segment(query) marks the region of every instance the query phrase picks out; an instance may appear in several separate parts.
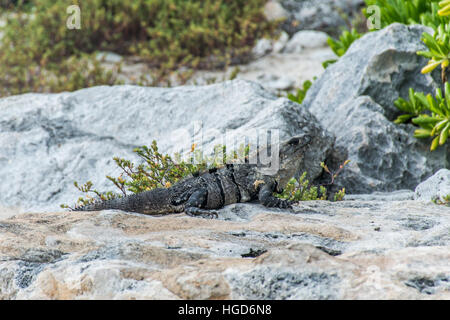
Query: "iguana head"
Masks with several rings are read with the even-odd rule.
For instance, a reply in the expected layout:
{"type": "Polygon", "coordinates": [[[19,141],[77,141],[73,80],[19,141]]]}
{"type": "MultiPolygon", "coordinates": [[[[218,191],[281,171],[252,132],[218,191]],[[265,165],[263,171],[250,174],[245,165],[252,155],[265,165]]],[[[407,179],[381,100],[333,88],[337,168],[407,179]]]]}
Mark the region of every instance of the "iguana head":
{"type": "Polygon", "coordinates": [[[306,134],[294,136],[287,140],[278,144],[274,144],[269,148],[272,149],[268,153],[267,159],[263,159],[266,156],[265,151],[259,153],[260,159],[259,164],[261,164],[259,171],[263,174],[275,177],[278,191],[281,191],[295,174],[301,169],[300,166],[307,148],[312,141],[312,137],[306,134]],[[278,158],[274,156],[278,154],[278,158]],[[262,154],[263,158],[261,158],[262,154]]]}
{"type": "Polygon", "coordinates": [[[282,143],[281,142],[279,153],[280,162],[280,166],[277,175],[278,188],[280,192],[286,185],[289,181],[300,169],[301,162],[304,160],[304,156],[307,148],[312,141],[312,136],[306,135],[298,135],[293,137],[282,143]]]}

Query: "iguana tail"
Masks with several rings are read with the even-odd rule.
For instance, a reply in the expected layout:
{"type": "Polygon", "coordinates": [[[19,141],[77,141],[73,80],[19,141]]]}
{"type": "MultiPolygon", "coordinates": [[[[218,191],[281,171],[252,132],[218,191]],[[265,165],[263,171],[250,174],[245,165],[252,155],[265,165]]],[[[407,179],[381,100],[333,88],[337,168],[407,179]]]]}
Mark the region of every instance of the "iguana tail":
{"type": "Polygon", "coordinates": [[[174,212],[181,212],[185,209],[183,207],[171,205],[170,189],[163,188],[159,188],[148,191],[119,198],[116,198],[104,201],[100,201],[74,208],[73,211],[95,211],[113,209],[131,212],[134,212],[146,214],[160,214],[174,212]]]}
{"type": "Polygon", "coordinates": [[[111,209],[124,210],[124,209],[129,207],[129,197],[120,197],[122,198],[117,198],[106,200],[100,200],[84,205],[75,207],[72,211],[95,211],[111,209]]]}

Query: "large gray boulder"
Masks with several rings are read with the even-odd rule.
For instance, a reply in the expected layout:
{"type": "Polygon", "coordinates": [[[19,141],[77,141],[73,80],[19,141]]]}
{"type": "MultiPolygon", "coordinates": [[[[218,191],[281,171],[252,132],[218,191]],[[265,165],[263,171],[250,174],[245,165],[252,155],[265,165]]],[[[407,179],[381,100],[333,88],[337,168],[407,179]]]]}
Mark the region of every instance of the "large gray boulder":
{"type": "Polygon", "coordinates": [[[399,24],[394,24],[380,31],[369,33],[353,44],[345,55],[336,63],[327,68],[324,74],[313,84],[304,101],[302,108],[306,108],[318,118],[324,127],[336,136],[334,155],[328,162],[335,167],[347,159],[352,161],[337,180],[336,187],[345,187],[348,193],[370,193],[374,191],[390,191],[402,189],[413,189],[421,182],[441,168],[449,166],[450,153],[448,147],[441,147],[433,152],[429,152],[430,140],[418,140],[413,137],[414,127],[410,125],[397,125],[392,122],[399,113],[393,102],[400,96],[407,98],[409,88],[431,94],[441,84],[435,80],[435,75],[421,75],[420,70],[427,62],[415,53],[426,48],[420,39],[422,34],[427,28],[420,26],[407,26],[399,24]]]}
{"type": "Polygon", "coordinates": [[[83,183],[90,179],[99,190],[114,190],[113,186],[104,176],[111,175],[116,176],[121,173],[113,161],[114,156],[136,160],[133,148],[144,145],[150,145],[156,139],[161,151],[172,155],[176,152],[189,152],[192,143],[196,143],[198,148],[208,153],[216,144],[225,144],[230,151],[248,143],[255,146],[257,137],[262,143],[270,132],[273,143],[278,133],[280,141],[297,134],[308,133],[315,138],[300,170],[307,170],[312,178],[318,176],[321,171],[320,162],[324,160],[333,142],[333,138],[321,128],[317,120],[305,109],[298,108],[294,102],[267,93],[260,85],[242,80],[236,80],[208,86],[167,88],[156,88],[132,86],[96,87],[70,93],[52,94],[28,94],[0,99],[0,206],[15,206],[25,209],[57,209],[61,203],[72,204],[80,195],[73,185],[74,180],[83,183]]]}

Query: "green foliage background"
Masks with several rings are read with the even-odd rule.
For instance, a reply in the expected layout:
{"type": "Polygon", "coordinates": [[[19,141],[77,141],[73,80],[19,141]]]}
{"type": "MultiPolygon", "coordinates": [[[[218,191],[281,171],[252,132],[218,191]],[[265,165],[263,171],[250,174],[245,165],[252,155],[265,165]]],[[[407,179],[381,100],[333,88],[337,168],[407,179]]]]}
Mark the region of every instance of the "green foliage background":
{"type": "Polygon", "coordinates": [[[223,67],[232,62],[245,61],[256,40],[262,37],[274,35],[277,23],[270,23],[265,20],[262,10],[265,0],[134,0],[130,1],[114,0],[34,0],[32,4],[19,4],[7,11],[3,10],[6,25],[0,29],[4,34],[0,44],[0,96],[29,92],[57,92],[67,90],[74,90],[95,85],[119,83],[117,76],[119,69],[106,70],[95,60],[95,51],[110,51],[123,55],[135,55],[152,67],[158,68],[157,79],[162,80],[173,70],[182,66],[193,68],[208,68],[223,67]],[[74,4],[79,5],[81,12],[81,30],[69,30],[66,25],[69,15],[66,11],[67,7],[74,4]]]}

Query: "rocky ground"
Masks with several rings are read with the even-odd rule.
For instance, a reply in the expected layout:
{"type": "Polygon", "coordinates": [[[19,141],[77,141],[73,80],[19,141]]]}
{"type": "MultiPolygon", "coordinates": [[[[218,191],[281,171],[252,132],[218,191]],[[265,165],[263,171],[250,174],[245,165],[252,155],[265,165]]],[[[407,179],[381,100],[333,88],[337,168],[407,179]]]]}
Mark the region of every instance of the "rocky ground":
{"type": "Polygon", "coordinates": [[[153,217],[116,211],[24,214],[0,220],[0,299],[309,299],[450,299],[450,211],[448,207],[411,200],[387,201],[380,196],[379,200],[363,200],[332,203],[324,201],[303,202],[290,211],[270,210],[259,205],[247,204],[232,205],[220,210],[219,220],[190,218],[182,214],[159,217],[153,217]]]}
{"type": "Polygon", "coordinates": [[[296,203],[292,210],[269,209],[257,204],[233,204],[220,210],[218,220],[192,218],[182,214],[155,217],[112,210],[97,212],[64,212],[28,213],[11,216],[11,211],[0,210],[0,299],[450,299],[450,210],[448,206],[431,203],[431,199],[439,198],[450,190],[450,170],[442,170],[417,187],[416,193],[406,190],[389,193],[348,196],[347,200],[338,202],[312,201],[296,203]]]}

